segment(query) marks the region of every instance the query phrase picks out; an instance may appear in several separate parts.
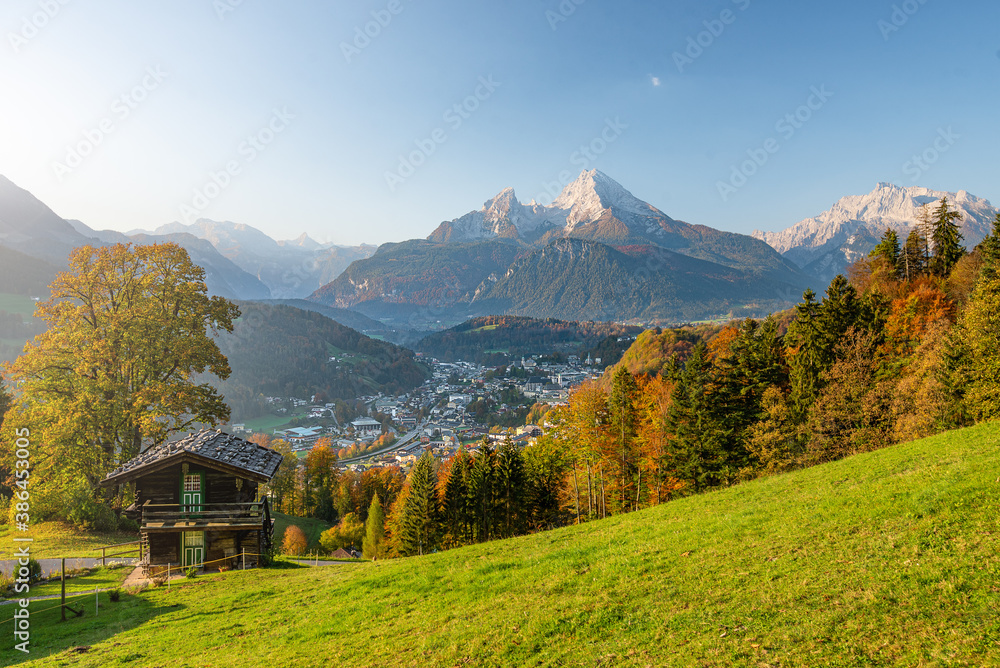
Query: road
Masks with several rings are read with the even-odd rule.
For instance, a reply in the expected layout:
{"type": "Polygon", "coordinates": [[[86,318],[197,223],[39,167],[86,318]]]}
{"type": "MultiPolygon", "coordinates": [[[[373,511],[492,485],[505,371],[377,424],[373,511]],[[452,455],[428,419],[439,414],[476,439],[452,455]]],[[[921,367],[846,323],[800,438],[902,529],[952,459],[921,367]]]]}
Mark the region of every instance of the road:
{"type": "Polygon", "coordinates": [[[426,420],[388,447],[379,450],[365,455],[348,459],[339,460],[338,464],[349,464],[358,463],[383,454],[402,448],[420,435],[427,422],[426,420]]]}

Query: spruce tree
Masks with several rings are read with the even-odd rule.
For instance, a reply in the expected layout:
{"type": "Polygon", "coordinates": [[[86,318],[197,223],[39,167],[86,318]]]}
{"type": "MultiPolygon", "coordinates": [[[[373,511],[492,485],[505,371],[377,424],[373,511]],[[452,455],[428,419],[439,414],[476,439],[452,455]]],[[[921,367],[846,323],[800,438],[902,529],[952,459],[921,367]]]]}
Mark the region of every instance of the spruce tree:
{"type": "Polygon", "coordinates": [[[898,236],[895,230],[887,228],[881,239],[879,244],[869,253],[869,257],[874,258],[882,257],[891,269],[894,275],[898,277],[902,256],[898,236]]]}
{"type": "Polygon", "coordinates": [[[932,233],[933,249],[933,255],[930,261],[931,270],[938,276],[947,277],[956,263],[966,253],[962,243],[962,236],[956,221],[961,219],[961,214],[956,211],[951,211],[946,197],[942,199],[933,214],[933,229],[932,233]]]}
{"type": "Polygon", "coordinates": [[[527,480],[524,460],[521,450],[509,441],[505,441],[496,453],[495,462],[495,494],[497,511],[495,524],[498,537],[509,537],[525,533],[527,529],[527,480]]]}
{"type": "Polygon", "coordinates": [[[365,528],[365,536],[363,540],[362,549],[364,557],[375,560],[384,554],[385,528],[385,517],[378,494],[375,494],[369,508],[365,528]]]}
{"type": "Polygon", "coordinates": [[[821,307],[816,301],[816,294],[811,290],[806,290],[801,303],[796,306],[796,317],[790,325],[785,338],[791,389],[790,399],[798,419],[803,420],[808,410],[819,393],[822,373],[825,367],[826,341],[821,324],[821,307]]]}
{"type": "Polygon", "coordinates": [[[726,481],[726,474],[716,413],[716,398],[712,393],[713,372],[706,345],[699,340],[678,376],[666,420],[667,431],[674,436],[664,457],[664,466],[677,478],[684,481],[695,492],[726,481]]]}
{"type": "Polygon", "coordinates": [[[471,459],[466,450],[462,447],[454,458],[444,492],[443,507],[445,538],[447,546],[451,547],[463,545],[471,542],[471,517],[468,490],[468,481],[471,464],[471,459]]]}
{"type": "Polygon", "coordinates": [[[436,490],[437,478],[433,456],[426,452],[416,463],[408,480],[409,489],[402,512],[397,550],[402,556],[421,555],[436,547],[437,530],[439,521],[436,490]]]}
{"type": "Polygon", "coordinates": [[[494,452],[488,440],[484,438],[470,470],[468,481],[468,495],[470,506],[474,537],[475,542],[485,542],[491,540],[492,536],[495,505],[494,488],[494,452]]]}

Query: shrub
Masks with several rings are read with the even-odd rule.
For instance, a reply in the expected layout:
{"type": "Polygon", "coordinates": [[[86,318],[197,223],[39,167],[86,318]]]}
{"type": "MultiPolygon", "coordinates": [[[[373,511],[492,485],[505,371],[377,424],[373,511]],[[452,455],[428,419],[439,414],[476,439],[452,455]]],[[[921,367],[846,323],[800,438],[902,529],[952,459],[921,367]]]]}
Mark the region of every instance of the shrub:
{"type": "Polygon", "coordinates": [[[27,567],[29,571],[29,582],[32,583],[38,582],[41,578],[42,574],[42,569],[40,563],[33,558],[29,558],[27,567]]]}
{"type": "Polygon", "coordinates": [[[307,539],[305,534],[301,528],[296,525],[290,525],[285,531],[283,536],[282,545],[283,553],[287,555],[298,556],[304,553],[307,547],[307,539]]]}
{"type": "Polygon", "coordinates": [[[185,570],[185,577],[188,579],[194,579],[196,576],[198,571],[197,567],[192,566],[185,570]]]}
{"type": "Polygon", "coordinates": [[[121,593],[120,589],[114,589],[109,592],[109,600],[112,602],[119,602],[121,593]]]}

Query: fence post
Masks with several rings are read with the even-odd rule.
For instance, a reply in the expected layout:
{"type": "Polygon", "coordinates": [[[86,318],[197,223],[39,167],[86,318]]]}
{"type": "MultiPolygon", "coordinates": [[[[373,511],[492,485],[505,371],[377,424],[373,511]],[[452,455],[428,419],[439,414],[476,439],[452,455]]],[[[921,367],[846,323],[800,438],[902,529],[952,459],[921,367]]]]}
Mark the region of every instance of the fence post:
{"type": "Polygon", "coordinates": [[[102,567],[106,567],[106,547],[102,547],[102,567]]]}
{"type": "Polygon", "coordinates": [[[65,598],[66,594],[65,589],[65,558],[61,558],[61,621],[66,621],[65,612],[65,598]]]}
{"type": "Polygon", "coordinates": [[[96,584],[95,587],[95,615],[99,615],[99,588],[96,584]]]}
{"type": "Polygon", "coordinates": [[[243,547],[242,549],[241,547],[242,557],[242,570],[245,570],[246,566],[245,557],[245,547],[243,547]]]}

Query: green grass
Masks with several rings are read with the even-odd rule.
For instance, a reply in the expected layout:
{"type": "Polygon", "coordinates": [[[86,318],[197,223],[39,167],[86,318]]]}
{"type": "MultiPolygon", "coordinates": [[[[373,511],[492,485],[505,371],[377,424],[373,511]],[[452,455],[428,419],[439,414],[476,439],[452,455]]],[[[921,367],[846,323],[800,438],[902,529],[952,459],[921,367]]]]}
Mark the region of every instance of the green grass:
{"type": "MultiPolygon", "coordinates": [[[[110,589],[118,587],[128,576],[134,568],[133,566],[121,566],[117,567],[100,567],[93,569],[85,569],[84,573],[66,577],[66,590],[67,596],[79,593],[94,592],[95,588],[110,589]]],[[[31,585],[30,590],[30,597],[39,597],[61,594],[62,583],[57,579],[52,581],[31,585]]],[[[8,591],[3,598],[20,598],[24,595],[8,591]]],[[[0,617],[3,617],[4,609],[0,607],[0,617]]]]}
{"type": "Polygon", "coordinates": [[[290,424],[296,416],[292,415],[286,415],[282,416],[276,415],[266,415],[246,420],[245,423],[246,428],[254,432],[271,434],[275,429],[283,428],[290,424]]]}
{"type": "Polygon", "coordinates": [[[986,425],[724,490],[595,523],[416,558],[335,567],[234,572],[124,598],[101,613],[59,625],[55,610],[32,615],[32,655],[13,653],[11,633],[0,633],[0,657],[27,665],[120,666],[274,666],[278,665],[433,666],[991,666],[1000,664],[1000,547],[996,500],[1000,479],[1000,425],[986,425]],[[66,651],[80,645],[91,646],[84,654],[66,651]]]}
{"type": "Polygon", "coordinates": [[[284,531],[292,524],[299,526],[305,534],[308,541],[308,551],[319,549],[319,538],[322,533],[334,525],[322,520],[310,518],[300,518],[273,511],[271,514],[275,521],[274,532],[274,543],[280,548],[284,531]]]}
{"type": "MultiPolygon", "coordinates": [[[[100,557],[100,547],[139,540],[139,533],[116,532],[108,533],[86,532],[78,529],[67,523],[61,522],[44,522],[31,525],[28,534],[23,534],[10,525],[0,525],[0,559],[11,559],[16,549],[12,539],[16,536],[27,535],[33,539],[30,547],[32,556],[38,559],[44,558],[77,557],[100,557]]],[[[108,551],[114,553],[130,549],[131,546],[108,551]]]]}

